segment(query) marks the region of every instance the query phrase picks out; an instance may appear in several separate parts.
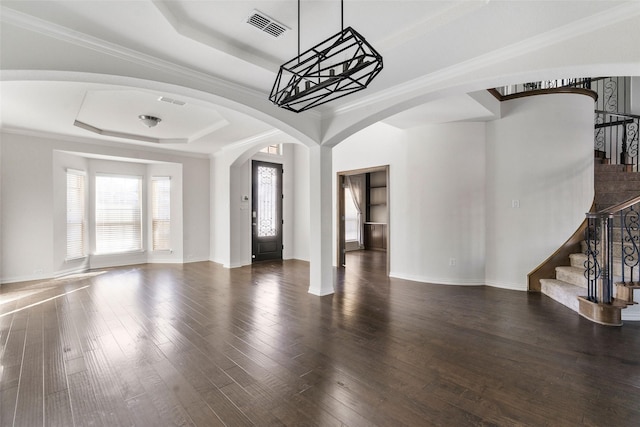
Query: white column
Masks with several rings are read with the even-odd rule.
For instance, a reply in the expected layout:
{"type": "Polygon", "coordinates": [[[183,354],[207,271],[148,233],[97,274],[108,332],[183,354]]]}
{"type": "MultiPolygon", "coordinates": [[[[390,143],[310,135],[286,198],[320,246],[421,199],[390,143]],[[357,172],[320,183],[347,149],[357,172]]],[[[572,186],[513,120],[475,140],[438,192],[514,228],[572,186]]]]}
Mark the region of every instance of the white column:
{"type": "Polygon", "coordinates": [[[320,296],[334,293],[335,281],[332,252],[333,248],[332,233],[333,216],[332,167],[332,147],[316,146],[309,149],[310,155],[310,256],[310,282],[309,293],[320,296]]]}

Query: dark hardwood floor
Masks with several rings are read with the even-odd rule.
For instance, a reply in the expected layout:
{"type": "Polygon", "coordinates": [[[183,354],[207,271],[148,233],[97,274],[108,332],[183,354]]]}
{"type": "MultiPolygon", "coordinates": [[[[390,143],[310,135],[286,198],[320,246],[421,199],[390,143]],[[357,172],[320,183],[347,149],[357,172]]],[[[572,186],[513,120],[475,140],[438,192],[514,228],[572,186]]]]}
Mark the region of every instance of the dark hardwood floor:
{"type": "Polygon", "coordinates": [[[436,286],[384,277],[384,252],[349,253],[346,272],[339,272],[336,294],[320,298],[308,294],[308,264],[300,261],[271,262],[230,270],[209,262],[180,265],[143,265],[105,270],[54,280],[0,286],[0,426],[151,426],[192,425],[387,426],[464,425],[640,426],[640,324],[629,322],[619,329],[592,324],[544,295],[482,287],[436,286]]]}

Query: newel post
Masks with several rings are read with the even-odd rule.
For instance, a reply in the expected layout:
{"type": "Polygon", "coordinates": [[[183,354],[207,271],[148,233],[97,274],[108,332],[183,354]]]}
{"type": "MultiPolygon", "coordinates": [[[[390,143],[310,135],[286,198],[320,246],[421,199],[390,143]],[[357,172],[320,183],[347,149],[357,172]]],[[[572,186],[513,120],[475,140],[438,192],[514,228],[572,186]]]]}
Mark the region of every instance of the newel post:
{"type": "Polygon", "coordinates": [[[612,238],[613,214],[609,213],[586,213],[587,227],[585,231],[586,251],[587,259],[585,262],[585,276],[587,280],[588,288],[588,298],[591,302],[610,304],[612,301],[613,279],[613,245],[612,238]]]}

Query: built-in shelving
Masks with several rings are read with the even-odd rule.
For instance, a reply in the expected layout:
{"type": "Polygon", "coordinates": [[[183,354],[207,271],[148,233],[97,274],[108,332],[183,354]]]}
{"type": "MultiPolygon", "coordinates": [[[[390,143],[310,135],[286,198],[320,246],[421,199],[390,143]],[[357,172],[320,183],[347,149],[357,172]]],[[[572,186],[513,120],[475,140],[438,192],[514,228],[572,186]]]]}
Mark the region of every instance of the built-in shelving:
{"type": "Polygon", "coordinates": [[[388,218],[387,217],[387,180],[386,171],[375,172],[367,173],[365,177],[366,189],[366,216],[364,224],[364,243],[366,249],[382,250],[386,250],[387,246],[387,234],[386,230],[388,218]]]}

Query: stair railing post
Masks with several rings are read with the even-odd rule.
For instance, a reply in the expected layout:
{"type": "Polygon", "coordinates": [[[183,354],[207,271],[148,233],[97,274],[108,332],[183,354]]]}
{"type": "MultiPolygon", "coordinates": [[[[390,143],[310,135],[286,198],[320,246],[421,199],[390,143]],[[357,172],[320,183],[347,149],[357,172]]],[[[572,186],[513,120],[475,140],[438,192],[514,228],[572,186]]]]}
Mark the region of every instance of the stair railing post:
{"type": "Polygon", "coordinates": [[[585,231],[586,252],[587,258],[585,262],[585,276],[587,280],[588,295],[588,299],[593,302],[611,303],[613,283],[613,243],[612,238],[613,214],[607,213],[587,213],[587,227],[585,231]]]}
{"type": "Polygon", "coordinates": [[[613,241],[612,237],[613,223],[613,214],[603,214],[601,220],[603,233],[601,246],[602,245],[603,256],[602,275],[600,283],[600,302],[607,304],[612,303],[613,281],[613,241]]]}
{"type": "Polygon", "coordinates": [[[600,216],[596,213],[586,213],[587,223],[587,227],[585,231],[585,237],[586,249],[585,254],[587,258],[585,262],[585,276],[587,280],[588,300],[595,302],[597,301],[597,283],[601,275],[601,269],[599,260],[600,250],[599,252],[600,242],[600,216]]]}

